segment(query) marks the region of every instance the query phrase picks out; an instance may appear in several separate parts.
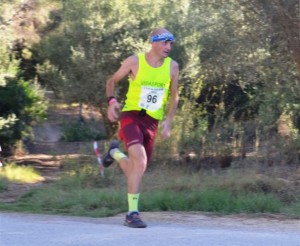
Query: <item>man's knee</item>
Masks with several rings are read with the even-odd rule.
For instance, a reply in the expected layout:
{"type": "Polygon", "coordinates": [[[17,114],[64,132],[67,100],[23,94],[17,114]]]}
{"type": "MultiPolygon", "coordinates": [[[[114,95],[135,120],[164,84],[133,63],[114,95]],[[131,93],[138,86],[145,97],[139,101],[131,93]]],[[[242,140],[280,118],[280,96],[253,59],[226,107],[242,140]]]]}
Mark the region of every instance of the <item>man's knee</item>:
{"type": "Polygon", "coordinates": [[[129,158],[132,163],[133,161],[133,165],[137,165],[144,166],[147,164],[147,156],[146,151],[143,145],[139,143],[137,144],[131,145],[128,149],[129,158]]]}

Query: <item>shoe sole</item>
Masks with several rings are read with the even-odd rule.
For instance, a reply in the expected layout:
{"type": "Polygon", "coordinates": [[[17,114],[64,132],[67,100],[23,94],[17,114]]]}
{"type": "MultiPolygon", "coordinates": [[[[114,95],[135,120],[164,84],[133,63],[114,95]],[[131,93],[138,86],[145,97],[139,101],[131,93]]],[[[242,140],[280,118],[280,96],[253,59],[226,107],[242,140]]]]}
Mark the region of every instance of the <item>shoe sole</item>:
{"type": "Polygon", "coordinates": [[[125,226],[132,228],[145,228],[148,226],[145,224],[140,225],[130,224],[125,221],[124,223],[124,227],[125,226]]]}
{"type": "Polygon", "coordinates": [[[109,157],[104,157],[103,160],[103,166],[106,168],[110,166],[114,161],[115,160],[109,157]],[[107,159],[109,160],[104,160],[107,159]]]}
{"type": "Polygon", "coordinates": [[[109,155],[110,150],[114,148],[118,148],[119,146],[119,142],[117,141],[113,141],[110,145],[108,150],[104,156],[103,159],[103,166],[106,168],[110,166],[114,161],[114,160],[110,154],[109,155]],[[109,160],[106,160],[107,159],[109,160]]]}

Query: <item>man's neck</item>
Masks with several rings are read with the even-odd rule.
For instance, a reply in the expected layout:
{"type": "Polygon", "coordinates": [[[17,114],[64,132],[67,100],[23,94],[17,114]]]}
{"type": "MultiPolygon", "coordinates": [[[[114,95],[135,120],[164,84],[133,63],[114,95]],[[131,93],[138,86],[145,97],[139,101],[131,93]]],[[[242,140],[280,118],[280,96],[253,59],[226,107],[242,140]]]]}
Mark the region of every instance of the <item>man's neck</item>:
{"type": "Polygon", "coordinates": [[[150,66],[155,67],[159,67],[164,63],[164,59],[166,58],[162,57],[156,55],[152,52],[151,51],[147,53],[146,52],[145,57],[147,62],[150,66]]]}

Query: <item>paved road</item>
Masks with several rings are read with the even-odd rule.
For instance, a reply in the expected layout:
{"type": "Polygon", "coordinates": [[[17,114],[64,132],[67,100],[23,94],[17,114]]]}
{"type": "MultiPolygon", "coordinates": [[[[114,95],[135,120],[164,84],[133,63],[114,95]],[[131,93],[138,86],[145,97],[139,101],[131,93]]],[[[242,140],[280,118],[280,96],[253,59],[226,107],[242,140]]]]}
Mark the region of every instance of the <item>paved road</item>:
{"type": "Polygon", "coordinates": [[[134,246],[138,245],[145,246],[187,246],[185,245],[197,246],[205,245],[212,246],[269,246],[300,246],[300,220],[283,220],[268,218],[251,218],[244,216],[222,216],[222,217],[206,215],[195,213],[143,213],[143,218],[147,220],[149,226],[145,229],[133,229],[122,226],[123,215],[107,218],[90,218],[26,214],[20,213],[10,213],[0,212],[0,246],[96,246],[100,245],[111,246],[119,245],[134,246]],[[161,217],[160,221],[156,220],[161,217]]]}

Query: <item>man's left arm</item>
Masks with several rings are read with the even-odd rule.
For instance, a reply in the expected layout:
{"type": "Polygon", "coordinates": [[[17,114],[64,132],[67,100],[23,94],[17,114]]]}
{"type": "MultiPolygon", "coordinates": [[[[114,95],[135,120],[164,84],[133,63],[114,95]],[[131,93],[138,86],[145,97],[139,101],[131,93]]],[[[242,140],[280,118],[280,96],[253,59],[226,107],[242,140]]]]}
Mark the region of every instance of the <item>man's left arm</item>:
{"type": "Polygon", "coordinates": [[[162,127],[161,136],[162,139],[165,139],[169,137],[171,133],[171,124],[176,112],[178,104],[179,99],[178,86],[179,72],[179,68],[178,63],[172,60],[171,67],[171,75],[170,94],[170,101],[168,107],[168,111],[165,120],[162,121],[161,126],[162,127]]]}

